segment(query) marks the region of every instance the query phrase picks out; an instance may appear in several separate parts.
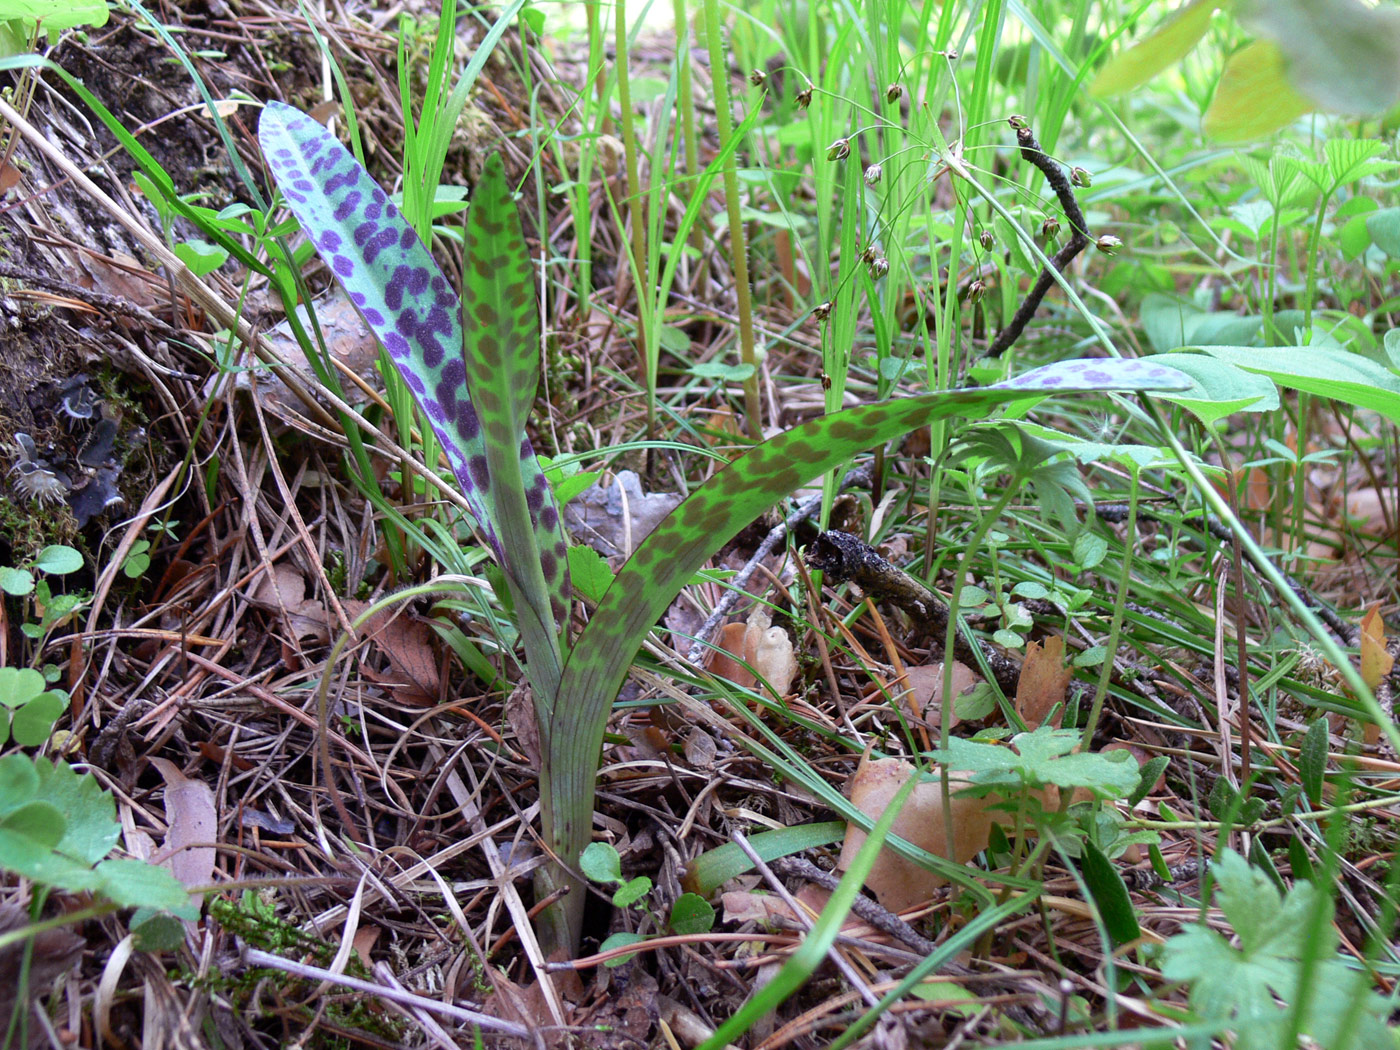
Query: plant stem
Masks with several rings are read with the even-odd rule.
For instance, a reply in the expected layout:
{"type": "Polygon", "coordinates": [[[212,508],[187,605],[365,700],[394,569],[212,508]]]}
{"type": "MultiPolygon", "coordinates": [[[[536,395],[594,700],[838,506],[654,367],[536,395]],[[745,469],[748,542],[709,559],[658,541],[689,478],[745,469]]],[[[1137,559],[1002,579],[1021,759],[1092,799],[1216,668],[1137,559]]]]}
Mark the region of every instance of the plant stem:
{"type": "Polygon", "coordinates": [[[1138,508],[1140,473],[1134,468],[1131,473],[1122,570],[1120,574],[1106,646],[1106,653],[1080,745],[1081,750],[1087,751],[1090,747],[1105,701],[1114,666],[1114,656],[1126,611],[1127,597],[1131,581],[1138,508]]]}

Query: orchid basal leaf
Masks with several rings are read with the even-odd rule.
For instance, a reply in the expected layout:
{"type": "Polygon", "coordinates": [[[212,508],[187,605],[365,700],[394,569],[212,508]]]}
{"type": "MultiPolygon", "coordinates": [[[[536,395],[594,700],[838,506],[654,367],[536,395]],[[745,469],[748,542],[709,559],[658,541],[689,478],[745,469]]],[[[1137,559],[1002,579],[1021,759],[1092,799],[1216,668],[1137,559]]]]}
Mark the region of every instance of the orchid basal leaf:
{"type": "MultiPolygon", "coordinates": [[[[862,406],[810,421],[758,445],[737,458],[684,500],[637,548],[602,599],[567,660],[552,714],[550,734],[560,745],[574,748],[573,761],[553,762],[541,779],[552,800],[544,806],[547,842],[566,860],[572,861],[587,841],[593,805],[594,773],[608,715],[639,646],[681,588],[710,557],[752,520],[796,489],[862,452],[942,417],[984,413],[1001,404],[1055,393],[1103,390],[1182,390],[1192,382],[1178,371],[1149,360],[1104,359],[1058,362],[994,387],[939,392],[862,406]]],[[[581,895],[574,894],[567,907],[581,908],[581,895]]]]}
{"type": "Polygon", "coordinates": [[[547,480],[524,434],[539,378],[539,336],[531,265],[501,158],[494,153],[488,159],[473,191],[464,234],[465,359],[474,401],[483,429],[498,528],[513,546],[519,537],[533,536],[536,554],[508,567],[533,609],[552,610],[554,625],[566,622],[569,585],[566,546],[560,516],[547,480]]]}
{"type": "MultiPolygon", "coordinates": [[[[311,118],[280,102],[265,107],[259,125],[259,139],[270,169],[288,205],[412,390],[441,444],[460,487],[514,592],[521,618],[527,648],[549,648],[558,664],[558,630],[568,594],[562,532],[548,487],[523,430],[524,413],[533,397],[539,369],[533,358],[537,346],[528,260],[501,169],[488,163],[486,207],[473,206],[468,217],[484,250],[506,252],[506,258],[467,260],[474,275],[495,268],[500,277],[488,283],[474,281],[471,291],[483,297],[470,305],[470,316],[487,330],[468,334],[474,366],[491,361],[479,397],[488,410],[483,419],[473,401],[458,298],[425,246],[377,184],[333,135],[311,118]],[[492,459],[503,447],[511,452],[504,477],[493,469],[492,459]]],[[[554,692],[546,651],[535,667],[554,692]]]]}

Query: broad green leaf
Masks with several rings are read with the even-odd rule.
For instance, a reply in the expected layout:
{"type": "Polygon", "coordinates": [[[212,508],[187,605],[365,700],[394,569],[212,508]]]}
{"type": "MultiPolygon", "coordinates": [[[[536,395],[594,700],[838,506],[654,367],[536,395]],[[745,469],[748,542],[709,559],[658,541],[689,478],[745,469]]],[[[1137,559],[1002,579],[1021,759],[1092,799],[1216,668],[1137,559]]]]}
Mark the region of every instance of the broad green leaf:
{"type": "Polygon", "coordinates": [[[679,896],[672,908],[669,920],[669,926],[676,934],[700,934],[709,932],[713,928],[715,921],[715,909],[703,897],[687,891],[679,896]]]}
{"type": "Polygon", "coordinates": [[[108,7],[105,0],[0,0],[0,20],[20,19],[37,24],[48,33],[51,40],[59,32],[80,26],[102,27],[107,23],[109,15],[108,7]]]}
{"type": "Polygon", "coordinates": [[[1140,768],[1129,752],[1121,750],[1099,753],[1074,753],[1082,735],[1074,730],[1056,729],[1047,725],[1012,737],[1010,747],[957,738],[950,739],[948,748],[931,751],[929,757],[952,768],[970,772],[970,787],[959,793],[972,796],[1052,785],[1061,788],[1085,788],[1101,798],[1119,798],[1128,796],[1139,783],[1140,768]]]}
{"type": "Polygon", "coordinates": [[[1338,136],[1329,138],[1323,143],[1329,185],[1320,188],[1333,190],[1391,170],[1396,166],[1394,161],[1376,159],[1390,148],[1388,143],[1372,139],[1347,138],[1338,136]]]}
{"type": "Polygon", "coordinates": [[[135,945],[139,950],[148,952],[175,951],[184,944],[185,926],[179,919],[172,915],[150,908],[140,908],[134,913],[129,928],[135,939],[135,945]]]}
{"type": "Polygon", "coordinates": [[[568,548],[568,569],[575,591],[587,602],[596,604],[600,600],[614,580],[614,575],[606,560],[594,549],[583,544],[578,544],[568,548]]]}
{"type": "Polygon", "coordinates": [[[1390,329],[1384,335],[1384,349],[1393,369],[1400,370],[1400,329],[1390,329]]]}
{"type": "MultiPolygon", "coordinates": [[[[594,773],[611,705],[645,636],[689,578],[739,530],[798,487],[844,463],[861,450],[878,446],[932,420],[959,414],[986,415],[998,405],[1062,392],[1113,389],[1184,389],[1191,380],[1152,360],[1109,359],[1062,362],[1041,368],[994,387],[939,392],[862,406],[816,419],[763,442],[734,460],[681,503],[641,544],[621,570],[572,649],[565,667],[551,715],[551,735],[571,748],[570,759],[546,766],[541,776],[546,839],[563,858],[577,858],[587,842],[595,790],[594,773]]],[[[575,892],[567,906],[578,910],[583,899],[575,892]]],[[[569,921],[576,925],[582,914],[574,910],[569,921]]]]}
{"type": "Polygon", "coordinates": [[[0,705],[12,708],[19,708],[44,692],[47,686],[42,674],[37,670],[30,668],[0,667],[0,705]]]}
{"type": "MultiPolygon", "coordinates": [[[[607,937],[599,946],[599,952],[605,952],[643,942],[646,938],[642,934],[627,932],[618,932],[607,937]]],[[[630,953],[604,962],[605,967],[611,968],[619,966],[635,958],[635,953],[630,953]]]]}
{"type": "Polygon", "coordinates": [[[27,596],[33,592],[35,584],[32,574],[26,570],[5,566],[0,566],[0,590],[14,596],[27,596]]]}
{"type": "MultiPolygon", "coordinates": [[[[1308,346],[1256,348],[1198,345],[1181,348],[1185,351],[1199,351],[1248,371],[1266,376],[1281,386],[1341,401],[1378,412],[1395,424],[1400,425],[1400,377],[1369,359],[1342,349],[1308,346]]],[[[1176,360],[1176,354],[1167,359],[1176,360]]]]}
{"type": "Polygon", "coordinates": [[[60,545],[51,545],[44,548],[39,554],[34,563],[34,567],[48,574],[63,575],[78,571],[83,567],[83,558],[80,552],[71,547],[60,545]]]}
{"type": "Polygon", "coordinates": [[[41,799],[34,799],[6,813],[0,821],[0,826],[14,833],[27,836],[37,844],[52,848],[60,842],[66,830],[66,825],[62,815],[54,805],[41,799]]]}
{"type": "Polygon", "coordinates": [[[128,859],[105,860],[96,866],[96,874],[100,881],[100,891],[122,907],[144,907],[167,911],[181,918],[197,919],[199,912],[191,903],[188,891],[168,870],[143,861],[128,859]]]}
{"type": "Polygon", "coordinates": [[[48,740],[54,725],[65,709],[66,699],[62,694],[55,692],[44,692],[14,712],[11,723],[11,730],[14,741],[22,747],[39,747],[48,740]]]}
{"type": "Polygon", "coordinates": [[[197,276],[202,277],[218,269],[228,260],[229,253],[221,246],[199,239],[193,239],[175,244],[173,253],[197,276]]]}
{"type": "Polygon", "coordinates": [[[1163,395],[1164,399],[1180,405],[1209,425],[1238,411],[1261,412],[1275,411],[1279,406],[1277,387],[1266,377],[1243,370],[1230,363],[1204,355],[1177,354],[1171,358],[1173,365],[1193,379],[1193,388],[1185,393],[1163,395]]]}
{"type": "Polygon", "coordinates": [[[1301,744],[1298,762],[1300,780],[1309,800],[1316,806],[1322,803],[1322,791],[1326,769],[1329,728],[1326,717],[1319,717],[1310,724],[1301,744]]]}
{"type": "Polygon", "coordinates": [[[59,809],[66,823],[66,833],[57,848],[61,852],[91,865],[101,860],[114,848],[121,834],[113,796],[104,790],[92,774],[77,772],[65,762],[55,763],[40,757],[33,762],[38,794],[59,809]]]}
{"type": "Polygon", "coordinates": [[[1389,256],[1393,258],[1400,257],[1400,208],[1388,208],[1373,212],[1364,217],[1364,227],[1372,242],[1389,256]]]}
{"type": "Polygon", "coordinates": [[[1104,64],[1090,88],[1092,94],[1103,97],[1121,94],[1135,89],[1180,60],[1198,43],[1209,27],[1211,17],[1218,4],[1212,0],[1194,0],[1175,12],[1161,27],[1126,51],[1114,55],[1104,64]]]}
{"type": "Polygon", "coordinates": [[[1204,129],[1210,137],[1227,142],[1251,140],[1277,131],[1314,107],[1311,102],[1293,89],[1287,76],[1285,57],[1271,40],[1256,40],[1230,57],[1220,78],[1211,104],[1204,117],[1204,129]]]}
{"type": "Polygon", "coordinates": [[[622,882],[620,858],[615,848],[605,842],[592,842],[582,852],[579,863],[580,869],[584,875],[592,881],[607,884],[622,882]]]}
{"type": "Polygon", "coordinates": [[[1086,839],[1082,844],[1080,867],[1083,878],[1108,933],[1112,946],[1116,948],[1135,940],[1142,935],[1127,888],[1115,866],[1094,843],[1086,839]]]}
{"type": "Polygon", "coordinates": [[[640,900],[650,893],[653,887],[652,880],[646,876],[638,876],[625,882],[614,892],[612,900],[616,907],[625,908],[640,900]]]}
{"type": "Polygon", "coordinates": [[[1250,0],[1237,6],[1238,17],[1250,30],[1269,39],[1282,53],[1289,81],[1298,94],[1312,101],[1316,106],[1336,113],[1380,115],[1400,100],[1400,12],[1351,0],[1250,0]]]}
{"type": "Polygon", "coordinates": [[[99,889],[102,881],[89,865],[73,859],[57,852],[49,845],[20,832],[0,826],[0,870],[7,870],[39,884],[73,892],[99,889]]]}
{"type": "MultiPolygon", "coordinates": [[[[848,825],[842,820],[817,823],[797,825],[759,833],[751,837],[750,845],[763,861],[767,861],[842,841],[848,825]]],[[[753,869],[753,864],[738,846],[731,842],[708,851],[688,862],[682,881],[683,888],[707,898],[725,882],[753,869]]]]}

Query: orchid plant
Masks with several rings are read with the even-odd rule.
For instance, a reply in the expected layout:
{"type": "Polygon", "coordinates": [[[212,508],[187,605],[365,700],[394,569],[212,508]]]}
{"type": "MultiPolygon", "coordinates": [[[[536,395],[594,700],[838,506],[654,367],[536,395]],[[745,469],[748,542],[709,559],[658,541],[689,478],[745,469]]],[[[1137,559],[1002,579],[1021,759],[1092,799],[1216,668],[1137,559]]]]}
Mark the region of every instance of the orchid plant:
{"type": "Polygon", "coordinates": [[[614,700],[646,635],[692,575],[745,525],[798,488],[861,453],[941,417],[985,414],[996,406],[1066,391],[1184,389],[1190,382],[1173,369],[1147,361],[1079,360],[1054,363],[993,387],[942,391],[870,404],[815,419],[754,446],[698,487],[636,548],[572,645],[567,635],[571,597],[566,540],[556,502],[525,431],[539,378],[540,340],[531,265],[502,161],[492,155],[472,192],[466,227],[461,300],[396,206],[336,138],[310,117],[274,101],[261,114],[259,137],[265,159],[287,205],[402,374],[445,452],[453,474],[502,573],[513,604],[544,757],[540,778],[543,836],[555,859],[543,878],[543,889],[566,888],[568,893],[546,913],[541,933],[550,946],[577,950],[585,888],[577,864],[590,835],[604,731],[614,700]]]}

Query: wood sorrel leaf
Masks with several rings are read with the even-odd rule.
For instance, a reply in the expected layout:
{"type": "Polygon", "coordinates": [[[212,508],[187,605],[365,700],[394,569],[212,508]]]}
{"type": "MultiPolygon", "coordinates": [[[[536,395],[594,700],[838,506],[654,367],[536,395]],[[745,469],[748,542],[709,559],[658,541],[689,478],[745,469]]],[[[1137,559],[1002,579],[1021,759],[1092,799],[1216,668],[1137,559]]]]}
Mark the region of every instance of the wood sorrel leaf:
{"type": "MultiPolygon", "coordinates": [[[[680,504],[636,549],[604,596],[567,659],[551,714],[549,734],[556,744],[540,775],[546,840],[559,856],[572,864],[588,840],[594,796],[596,766],[610,709],[642,640],[692,574],[749,522],[800,486],[843,463],[862,450],[874,447],[937,419],[954,415],[986,413],[999,404],[1071,391],[1181,389],[1191,386],[1189,378],[1153,360],[1106,359],[1058,362],[991,388],[944,391],[862,406],[813,420],[760,444],[738,457],[680,504]]],[[[565,902],[565,917],[575,935],[581,918],[582,893],[573,892],[565,902]]]]}
{"type": "Polygon", "coordinates": [[[499,159],[489,162],[468,218],[469,330],[464,344],[460,303],[430,253],[387,196],[337,139],[313,119],[282,103],[268,103],[259,122],[259,139],[270,168],[290,208],[404,378],[441,443],[454,474],[512,589],[531,679],[540,695],[554,697],[561,659],[558,626],[567,610],[568,584],[562,529],[552,496],[523,429],[538,378],[537,333],[528,259],[499,159]]]}

